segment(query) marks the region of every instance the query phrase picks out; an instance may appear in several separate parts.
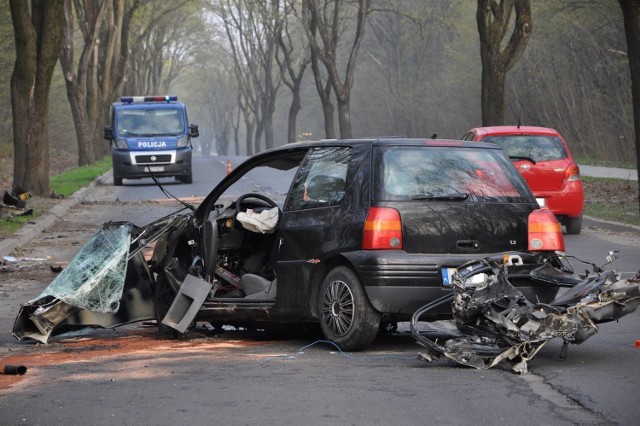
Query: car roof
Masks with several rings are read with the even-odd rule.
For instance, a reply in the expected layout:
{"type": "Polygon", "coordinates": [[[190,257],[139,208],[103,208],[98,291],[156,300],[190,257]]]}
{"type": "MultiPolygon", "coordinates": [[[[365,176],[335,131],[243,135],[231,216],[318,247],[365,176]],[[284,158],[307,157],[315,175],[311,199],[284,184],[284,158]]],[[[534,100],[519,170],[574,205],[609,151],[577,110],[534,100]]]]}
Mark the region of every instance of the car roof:
{"type": "Polygon", "coordinates": [[[527,134],[532,135],[542,135],[559,136],[559,134],[556,130],[552,128],[533,126],[489,126],[487,127],[480,127],[472,129],[474,133],[480,136],[499,135],[523,135],[527,134]]]}
{"type": "Polygon", "coordinates": [[[407,146],[425,146],[423,145],[433,146],[450,147],[455,146],[478,149],[479,148],[488,148],[499,149],[496,144],[488,143],[482,143],[448,139],[415,138],[393,137],[382,137],[379,138],[341,139],[326,139],[315,141],[306,141],[286,144],[263,152],[256,156],[261,156],[280,151],[291,151],[315,147],[330,146],[363,146],[361,145],[396,146],[400,145],[407,146]]]}

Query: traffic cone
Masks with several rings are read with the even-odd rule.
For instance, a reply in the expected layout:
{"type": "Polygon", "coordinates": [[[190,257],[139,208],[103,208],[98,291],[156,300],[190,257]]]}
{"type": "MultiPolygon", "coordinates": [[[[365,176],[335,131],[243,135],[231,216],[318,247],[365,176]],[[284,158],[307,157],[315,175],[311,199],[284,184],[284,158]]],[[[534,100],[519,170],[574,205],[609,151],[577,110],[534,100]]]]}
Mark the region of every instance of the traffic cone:
{"type": "Polygon", "coordinates": [[[230,160],[227,160],[227,174],[228,176],[231,172],[232,171],[231,164],[230,160]]]}

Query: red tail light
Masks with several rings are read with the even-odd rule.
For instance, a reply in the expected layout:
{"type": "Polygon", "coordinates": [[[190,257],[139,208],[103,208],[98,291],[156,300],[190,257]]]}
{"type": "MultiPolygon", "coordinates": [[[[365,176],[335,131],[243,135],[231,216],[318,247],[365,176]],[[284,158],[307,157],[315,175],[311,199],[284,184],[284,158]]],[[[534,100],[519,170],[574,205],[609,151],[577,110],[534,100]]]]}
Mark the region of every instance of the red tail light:
{"type": "Polygon", "coordinates": [[[402,249],[402,227],[400,214],[396,209],[392,208],[372,207],[369,211],[364,227],[362,248],[371,250],[380,249],[402,249]]]}
{"type": "Polygon", "coordinates": [[[580,180],[580,172],[579,167],[576,163],[571,163],[571,165],[565,170],[564,175],[564,180],[567,181],[571,181],[580,180]]]}
{"type": "Polygon", "coordinates": [[[528,221],[528,251],[557,251],[564,252],[565,248],[561,225],[560,224],[553,213],[548,209],[544,208],[535,210],[529,214],[528,221]]]}

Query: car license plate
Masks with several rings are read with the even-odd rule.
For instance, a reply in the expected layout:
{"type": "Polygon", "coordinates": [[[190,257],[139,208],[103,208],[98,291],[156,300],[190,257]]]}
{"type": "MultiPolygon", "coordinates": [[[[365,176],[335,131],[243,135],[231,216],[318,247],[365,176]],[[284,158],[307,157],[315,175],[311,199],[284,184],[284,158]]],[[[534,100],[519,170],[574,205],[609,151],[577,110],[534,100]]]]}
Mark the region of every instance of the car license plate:
{"type": "Polygon", "coordinates": [[[451,286],[452,284],[452,280],[453,274],[458,270],[455,268],[449,268],[443,267],[441,268],[442,278],[442,282],[444,286],[451,286]]]}
{"type": "Polygon", "coordinates": [[[163,172],[164,170],[164,166],[152,166],[148,167],[145,167],[145,172],[163,172]]]}
{"type": "Polygon", "coordinates": [[[546,202],[545,198],[536,198],[537,203],[539,204],[540,208],[544,208],[546,206],[546,202]]]}

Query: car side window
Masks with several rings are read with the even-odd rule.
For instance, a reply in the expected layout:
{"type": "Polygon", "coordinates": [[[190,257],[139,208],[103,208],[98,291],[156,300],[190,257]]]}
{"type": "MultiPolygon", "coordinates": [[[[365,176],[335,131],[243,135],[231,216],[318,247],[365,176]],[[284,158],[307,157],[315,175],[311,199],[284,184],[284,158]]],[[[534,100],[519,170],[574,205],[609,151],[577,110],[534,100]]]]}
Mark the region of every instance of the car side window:
{"type": "Polygon", "coordinates": [[[300,167],[293,183],[285,204],[284,211],[299,210],[338,205],[344,197],[346,186],[346,178],[351,155],[351,149],[347,147],[320,147],[310,151],[300,167]]]}

